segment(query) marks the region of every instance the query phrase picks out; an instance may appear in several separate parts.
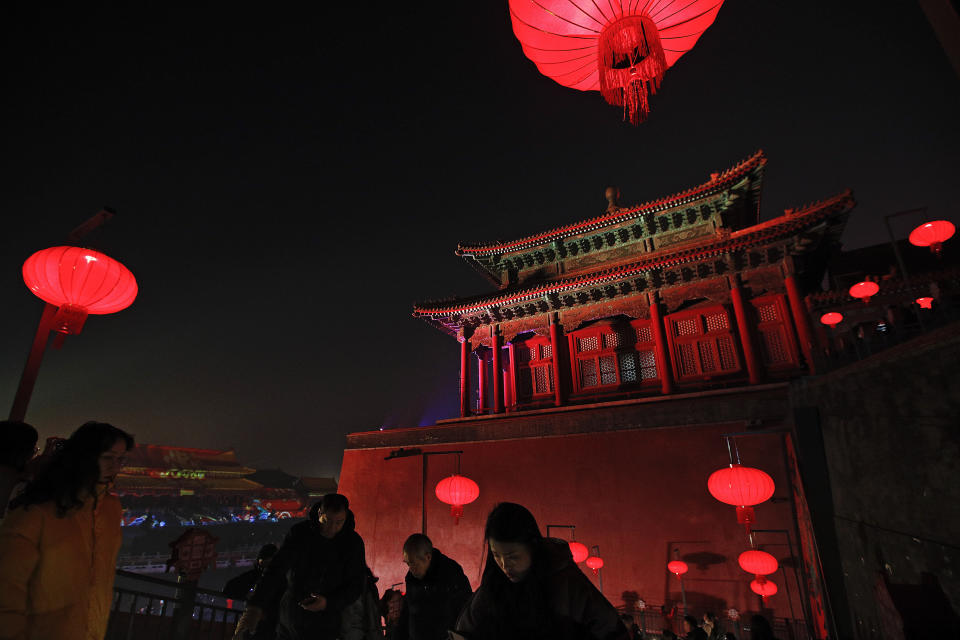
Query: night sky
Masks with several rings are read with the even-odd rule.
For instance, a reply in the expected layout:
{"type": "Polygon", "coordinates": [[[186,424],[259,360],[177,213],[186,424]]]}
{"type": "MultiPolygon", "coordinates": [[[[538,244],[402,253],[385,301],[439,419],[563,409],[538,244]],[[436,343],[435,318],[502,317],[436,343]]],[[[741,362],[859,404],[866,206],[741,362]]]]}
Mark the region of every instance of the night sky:
{"type": "MultiPolygon", "coordinates": [[[[883,215],[925,205],[931,218],[960,219],[960,83],[917,2],[780,2],[728,0],[696,47],[667,72],[648,122],[633,128],[596,93],[566,89],[538,73],[512,34],[506,2],[350,3],[318,13],[210,14],[119,14],[103,9],[76,16],[20,15],[5,19],[5,155],[0,262],[2,300],[0,394],[8,409],[43,305],[22,283],[21,264],[35,250],[63,243],[69,231],[108,204],[119,214],[87,243],[124,262],[137,276],[141,293],[132,307],[116,315],[90,317],[82,334],[47,352],[27,419],[45,436],[68,433],[88,418],[109,421],[134,433],[141,443],[236,449],[243,463],[306,475],[337,475],[346,432],[430,423],[457,413],[459,354],[456,342],[411,316],[412,302],[488,291],[480,276],[453,254],[458,242],[514,238],[602,213],[606,185],[620,185],[624,205],[645,201],[693,186],[763,147],[769,159],[762,205],[764,218],[851,187],[858,203],[844,239],[848,248],[884,241],[883,215]]],[[[902,216],[894,221],[902,238],[922,219],[902,216]]]]}

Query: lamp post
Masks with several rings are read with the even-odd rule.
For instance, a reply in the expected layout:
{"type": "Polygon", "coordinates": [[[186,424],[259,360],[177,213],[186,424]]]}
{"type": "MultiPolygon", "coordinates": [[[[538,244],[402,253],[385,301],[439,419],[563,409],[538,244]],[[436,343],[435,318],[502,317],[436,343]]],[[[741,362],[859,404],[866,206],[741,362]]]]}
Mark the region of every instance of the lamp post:
{"type": "Polygon", "coordinates": [[[546,537],[550,539],[550,528],[563,528],[570,529],[571,533],[571,539],[568,543],[575,565],[583,561],[589,556],[589,552],[586,546],[581,543],[575,541],[575,525],[564,525],[548,524],[546,527],[546,537]]]}
{"type": "Polygon", "coordinates": [[[605,564],[600,556],[599,545],[592,545],[590,548],[593,555],[587,558],[586,561],[587,566],[591,568],[598,577],[599,592],[603,593],[602,569],[605,564]]]}
{"type": "Polygon", "coordinates": [[[428,456],[447,455],[458,455],[458,463],[457,467],[459,472],[459,464],[460,456],[464,452],[461,450],[431,451],[425,452],[419,448],[411,448],[407,449],[401,448],[390,452],[390,454],[383,460],[389,460],[407,457],[420,456],[422,460],[421,501],[421,533],[427,536],[427,517],[426,513],[427,491],[428,461],[428,456]]]}

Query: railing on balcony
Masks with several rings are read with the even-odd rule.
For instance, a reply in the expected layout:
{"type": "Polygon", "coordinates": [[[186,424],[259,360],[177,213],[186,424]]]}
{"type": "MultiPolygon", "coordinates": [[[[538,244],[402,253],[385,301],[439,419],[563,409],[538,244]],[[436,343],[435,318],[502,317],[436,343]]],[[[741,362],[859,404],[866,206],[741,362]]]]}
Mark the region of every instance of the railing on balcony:
{"type": "Polygon", "coordinates": [[[232,636],[238,620],[243,611],[243,602],[226,600],[219,592],[200,588],[186,582],[180,583],[117,569],[114,594],[106,640],[148,640],[174,637],[178,640],[229,640],[232,636]]]}

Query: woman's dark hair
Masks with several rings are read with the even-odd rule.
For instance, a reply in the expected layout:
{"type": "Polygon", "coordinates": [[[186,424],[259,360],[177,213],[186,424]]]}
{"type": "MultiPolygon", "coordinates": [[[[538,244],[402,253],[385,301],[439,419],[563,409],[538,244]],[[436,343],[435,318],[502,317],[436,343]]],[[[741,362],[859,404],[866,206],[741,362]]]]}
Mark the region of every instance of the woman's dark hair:
{"type": "Polygon", "coordinates": [[[87,422],[76,430],[58,451],[54,454],[52,459],[18,498],[11,502],[11,508],[34,505],[51,501],[55,503],[58,515],[62,517],[70,510],[81,506],[83,493],[94,494],[99,476],[99,456],[120,441],[124,442],[128,451],[134,447],[134,438],[124,431],[106,423],[87,422]]]}
{"type": "Polygon", "coordinates": [[[516,503],[503,502],[496,505],[488,516],[485,527],[484,540],[486,558],[482,578],[483,583],[490,580],[498,582],[507,580],[489,551],[489,540],[494,539],[499,542],[520,543],[528,547],[533,558],[534,567],[536,567],[543,539],[536,521],[528,509],[516,503]]]}

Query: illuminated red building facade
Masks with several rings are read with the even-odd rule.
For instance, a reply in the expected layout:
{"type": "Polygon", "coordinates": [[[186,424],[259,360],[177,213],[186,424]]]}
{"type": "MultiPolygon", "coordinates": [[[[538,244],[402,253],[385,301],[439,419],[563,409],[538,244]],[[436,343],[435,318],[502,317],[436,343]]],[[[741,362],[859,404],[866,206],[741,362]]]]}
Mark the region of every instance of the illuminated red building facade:
{"type": "MultiPolygon", "coordinates": [[[[761,189],[766,159],[760,152],[694,188],[638,206],[620,207],[613,200],[604,215],[514,241],[461,245],[457,252],[497,288],[489,295],[417,304],[414,313],[460,343],[460,417],[425,427],[350,434],[339,487],[351,500],[370,565],[386,586],[403,580],[400,544],[424,522],[437,547],[461,562],[475,587],[480,579],[483,519],[497,501],[517,501],[529,507],[542,525],[575,525],[577,541],[600,547],[602,591],[616,605],[632,607],[630,591],[668,613],[680,610],[685,596],[690,613],[761,610],[824,638],[828,621],[817,550],[792,433],[789,380],[817,371],[824,347],[808,308],[809,294],[818,289],[854,202],[848,191],[759,223],[761,189]],[[772,500],[756,507],[755,544],[779,559],[778,594],[763,602],[749,589],[752,578],[737,566],[737,556],[751,546],[731,507],[716,502],[707,492],[707,476],[728,464],[727,435],[738,445],[744,463],[770,473],[777,487],[772,500]],[[416,454],[461,450],[462,473],[479,483],[480,495],[456,525],[432,488],[454,470],[453,462],[416,454]],[[684,591],[665,565],[678,557],[689,564],[684,591]]],[[[654,628],[677,621],[655,614],[649,621],[654,628]]]]}

